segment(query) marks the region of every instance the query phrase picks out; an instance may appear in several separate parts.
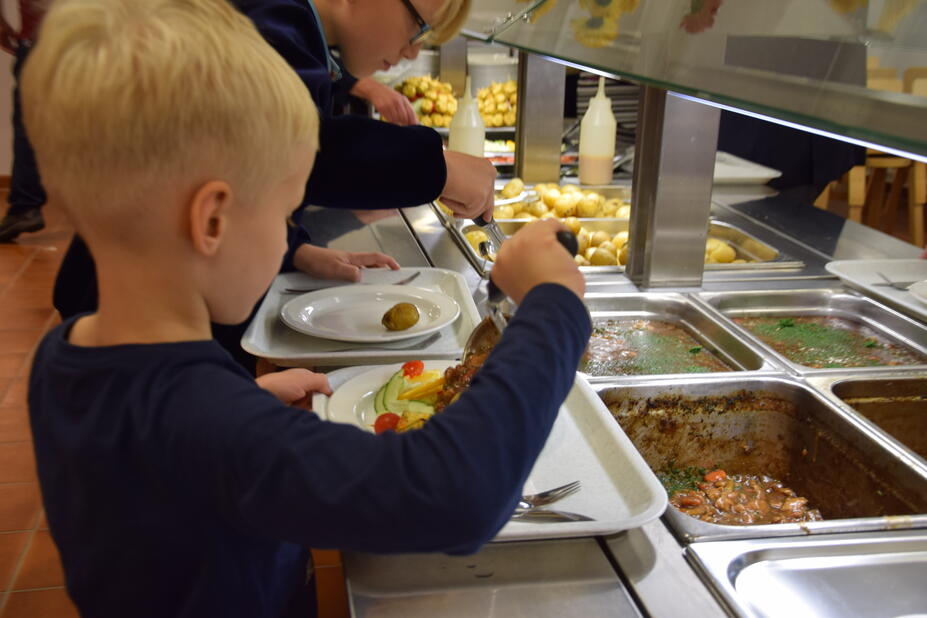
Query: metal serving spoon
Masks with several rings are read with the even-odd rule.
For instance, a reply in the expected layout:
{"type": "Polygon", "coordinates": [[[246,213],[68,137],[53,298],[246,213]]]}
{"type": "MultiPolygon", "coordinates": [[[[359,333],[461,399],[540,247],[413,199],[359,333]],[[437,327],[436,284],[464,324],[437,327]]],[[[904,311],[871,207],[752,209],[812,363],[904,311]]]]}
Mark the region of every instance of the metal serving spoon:
{"type": "MultiPolygon", "coordinates": [[[[493,348],[500,338],[510,316],[504,313],[500,305],[508,298],[490,278],[488,282],[488,295],[489,315],[481,321],[471,333],[465,345],[463,358],[464,362],[472,355],[486,352],[493,348]]],[[[578,242],[575,235],[567,230],[562,230],[557,233],[557,238],[560,243],[573,257],[578,252],[578,242]]]]}

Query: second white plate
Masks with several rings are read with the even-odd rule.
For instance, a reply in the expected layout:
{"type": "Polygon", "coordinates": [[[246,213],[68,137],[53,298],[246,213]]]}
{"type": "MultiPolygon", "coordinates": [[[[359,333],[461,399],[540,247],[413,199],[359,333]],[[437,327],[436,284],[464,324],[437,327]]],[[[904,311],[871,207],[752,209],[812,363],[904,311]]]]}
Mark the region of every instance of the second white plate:
{"type": "Polygon", "coordinates": [[[281,309],[281,318],[287,326],[301,333],[339,341],[373,343],[398,341],[422,336],[437,331],[456,320],[460,313],[460,307],[454,299],[441,293],[409,286],[385,285],[354,285],[323,289],[298,296],[285,304],[281,309]],[[401,331],[389,331],[381,323],[382,317],[391,307],[400,302],[412,303],[418,308],[420,319],[413,327],[401,331]]]}

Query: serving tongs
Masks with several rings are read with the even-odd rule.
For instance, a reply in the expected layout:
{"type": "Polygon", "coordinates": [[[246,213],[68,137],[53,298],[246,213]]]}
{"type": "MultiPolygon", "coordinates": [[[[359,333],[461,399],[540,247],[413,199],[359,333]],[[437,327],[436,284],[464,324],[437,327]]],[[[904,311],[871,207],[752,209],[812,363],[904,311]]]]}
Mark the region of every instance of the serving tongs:
{"type": "MultiPolygon", "coordinates": [[[[488,297],[487,302],[489,309],[489,315],[481,321],[471,333],[465,345],[463,358],[464,362],[472,355],[484,353],[492,349],[498,341],[507,324],[510,315],[506,314],[502,306],[508,298],[490,278],[487,285],[488,297]]],[[[574,257],[578,250],[578,242],[576,236],[568,230],[562,230],[556,233],[558,242],[574,257]]]]}

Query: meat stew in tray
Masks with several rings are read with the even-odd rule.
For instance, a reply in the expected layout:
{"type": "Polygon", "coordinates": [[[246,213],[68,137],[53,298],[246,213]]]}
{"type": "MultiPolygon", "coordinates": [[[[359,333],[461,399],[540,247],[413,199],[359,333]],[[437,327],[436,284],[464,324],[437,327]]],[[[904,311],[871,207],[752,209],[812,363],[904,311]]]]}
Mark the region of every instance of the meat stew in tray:
{"type": "Polygon", "coordinates": [[[923,476],[898,466],[880,447],[855,429],[839,413],[809,394],[805,387],[770,378],[751,388],[748,382],[693,386],[687,395],[684,387],[628,386],[603,388],[598,392],[618,422],[667,489],[672,505],[680,512],[705,522],[730,526],[808,522],[927,513],[927,485],[923,476]]]}

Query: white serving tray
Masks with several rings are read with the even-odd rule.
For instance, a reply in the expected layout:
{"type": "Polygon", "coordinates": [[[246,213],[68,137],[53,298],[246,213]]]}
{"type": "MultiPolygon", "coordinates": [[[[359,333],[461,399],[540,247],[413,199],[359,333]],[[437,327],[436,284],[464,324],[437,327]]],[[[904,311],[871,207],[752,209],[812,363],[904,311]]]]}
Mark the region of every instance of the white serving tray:
{"type": "Polygon", "coordinates": [[[875,259],[841,260],[833,261],[826,264],[826,270],[841,279],[844,283],[861,291],[867,295],[875,297],[916,317],[927,322],[927,304],[910,291],[900,290],[888,285],[873,285],[885,282],[877,273],[881,272],[893,281],[914,281],[927,279],[927,260],[914,258],[912,259],[875,259]]]}
{"type": "Polygon", "coordinates": [[[464,277],[452,271],[435,268],[403,268],[397,271],[382,269],[362,270],[362,283],[385,284],[393,283],[417,271],[422,273],[409,286],[443,293],[453,298],[460,307],[460,316],[451,324],[442,329],[436,335],[428,335],[416,340],[379,344],[350,343],[319,338],[296,332],[284,324],[280,318],[281,306],[298,295],[282,293],[285,288],[321,288],[345,285],[344,282],[323,281],[301,273],[285,273],[276,277],[241,340],[243,349],[253,355],[266,359],[279,366],[292,367],[324,367],[402,362],[411,359],[455,359],[460,357],[466,340],[481,319],[464,277]]]}
{"type": "Polygon", "coordinates": [[[782,175],[781,171],[761,165],[725,152],[717,151],[713,178],[715,184],[764,184],[782,175]]]}
{"type": "MultiPolygon", "coordinates": [[[[606,535],[638,527],[660,516],[668,505],[666,491],[600,399],[582,376],[578,376],[560,411],[547,441],[521,493],[532,494],[577,480],[582,482],[582,490],[553,504],[549,508],[579,513],[594,518],[594,521],[551,523],[530,523],[510,520],[502,529],[493,541],[509,541],[606,535]]],[[[330,372],[328,378],[333,391],[357,375],[379,368],[363,367],[349,367],[330,372]]],[[[324,419],[328,419],[328,397],[316,394],[312,409],[324,419]]]]}

